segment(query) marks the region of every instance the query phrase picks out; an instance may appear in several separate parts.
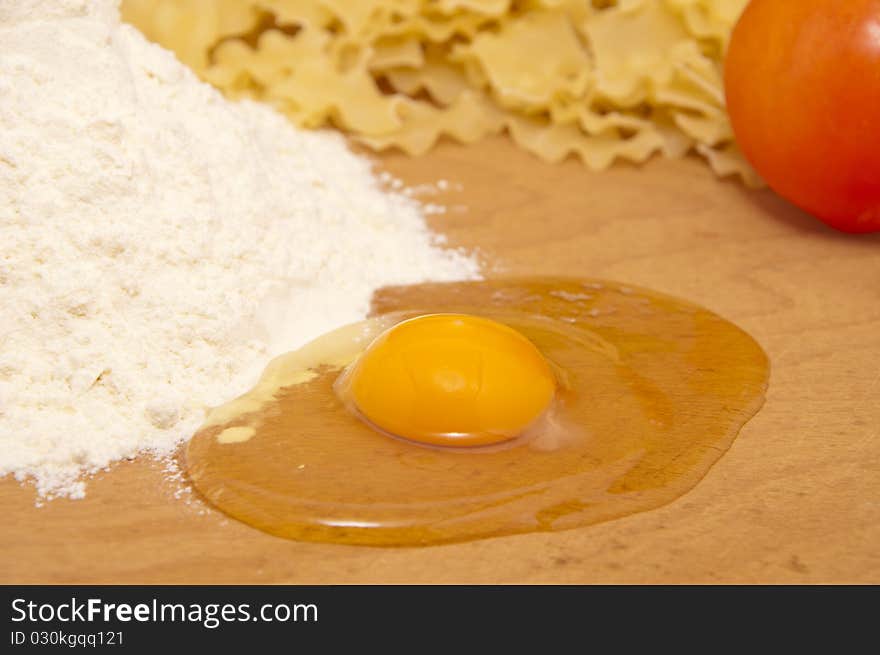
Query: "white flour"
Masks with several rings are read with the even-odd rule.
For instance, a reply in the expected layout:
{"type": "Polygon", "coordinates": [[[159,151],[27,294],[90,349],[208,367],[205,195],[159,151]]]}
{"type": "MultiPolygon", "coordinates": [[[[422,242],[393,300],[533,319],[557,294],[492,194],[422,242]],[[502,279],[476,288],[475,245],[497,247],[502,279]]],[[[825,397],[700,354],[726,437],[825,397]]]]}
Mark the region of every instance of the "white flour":
{"type": "Polygon", "coordinates": [[[372,291],[381,285],[476,276],[473,259],[437,248],[415,201],[382,190],[366,161],[350,153],[339,135],[299,131],[267,107],[227,102],[168,53],[117,20],[114,1],[0,0],[0,474],[34,479],[41,496],[83,496],[83,475],[144,451],[165,455],[199,426],[205,410],[244,391],[271,356],[365,314],[372,291]]]}

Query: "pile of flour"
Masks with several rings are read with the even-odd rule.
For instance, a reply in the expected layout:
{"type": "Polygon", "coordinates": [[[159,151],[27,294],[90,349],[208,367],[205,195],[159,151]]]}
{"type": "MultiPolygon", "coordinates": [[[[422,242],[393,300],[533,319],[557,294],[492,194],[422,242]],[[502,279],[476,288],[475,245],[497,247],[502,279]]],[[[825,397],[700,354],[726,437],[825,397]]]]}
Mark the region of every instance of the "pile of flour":
{"type": "Polygon", "coordinates": [[[367,161],[352,154],[337,134],[299,131],[271,109],[251,103],[231,103],[194,77],[172,54],[146,41],[134,28],[120,24],[113,0],[8,0],[0,5],[0,474],[34,480],[41,497],[84,495],[83,475],[142,452],[165,455],[199,426],[207,409],[241,393],[251,384],[271,356],[296,347],[323,332],[365,316],[372,291],[381,285],[474,277],[479,273],[473,258],[441,248],[426,227],[419,205],[404,195],[383,190],[367,161]]]}

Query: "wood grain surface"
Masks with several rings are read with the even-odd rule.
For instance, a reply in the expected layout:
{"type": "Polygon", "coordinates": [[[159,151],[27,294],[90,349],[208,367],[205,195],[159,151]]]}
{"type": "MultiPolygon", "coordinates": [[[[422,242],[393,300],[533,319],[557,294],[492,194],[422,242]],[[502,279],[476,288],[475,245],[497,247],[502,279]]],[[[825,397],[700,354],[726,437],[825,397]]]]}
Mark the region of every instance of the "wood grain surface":
{"type": "Polygon", "coordinates": [[[580,164],[544,165],[498,138],[470,148],[446,145],[423,159],[386,156],[381,164],[411,185],[449,179],[453,189],[430,199],[453,207],[431,222],[454,245],[479,249],[491,275],[583,275],[645,286],[701,304],[746,328],[769,353],[772,369],[767,403],[695,489],[665,507],[582,529],[499,538],[445,546],[393,549],[299,543],[262,534],[186,497],[157,463],[146,459],[123,463],[91,480],[84,501],[57,500],[37,509],[33,488],[8,478],[0,481],[0,502],[4,522],[0,537],[0,582],[9,583],[540,583],[880,583],[880,404],[874,400],[880,389],[880,236],[852,237],[833,232],[766,192],[748,192],[735,183],[717,181],[698,160],[656,161],[642,168],[622,166],[604,174],[587,173],[580,164]]]}

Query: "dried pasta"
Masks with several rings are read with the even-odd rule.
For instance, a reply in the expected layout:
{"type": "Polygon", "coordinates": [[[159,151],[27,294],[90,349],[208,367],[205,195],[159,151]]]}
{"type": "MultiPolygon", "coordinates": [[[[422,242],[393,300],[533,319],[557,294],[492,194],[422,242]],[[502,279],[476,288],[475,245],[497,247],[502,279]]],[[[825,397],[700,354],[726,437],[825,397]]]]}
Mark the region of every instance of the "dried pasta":
{"type": "Polygon", "coordinates": [[[372,149],[398,148],[410,154],[423,154],[444,137],[467,143],[506,131],[519,146],[550,162],[575,157],[593,169],[602,170],[618,160],[640,163],[655,155],[679,158],[692,151],[704,157],[719,176],[737,175],[750,186],[762,183],[737,149],[724,105],[721,63],[733,25],[749,0],[122,0],[123,18],[137,26],[150,38],[171,49],[199,75],[233,97],[246,97],[270,103],[306,128],[334,125],[372,149]]]}

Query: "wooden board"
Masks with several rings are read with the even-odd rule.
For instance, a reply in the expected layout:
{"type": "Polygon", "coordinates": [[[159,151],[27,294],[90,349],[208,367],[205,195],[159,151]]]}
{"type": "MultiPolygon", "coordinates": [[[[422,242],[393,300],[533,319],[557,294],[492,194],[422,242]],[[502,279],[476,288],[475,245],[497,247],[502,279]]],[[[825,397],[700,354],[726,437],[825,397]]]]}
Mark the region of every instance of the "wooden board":
{"type": "Polygon", "coordinates": [[[464,185],[435,198],[454,207],[432,222],[455,245],[480,248],[491,274],[585,275],[645,286],[707,306],[750,332],[767,350],[773,366],[767,404],[700,484],[675,502],[660,509],[577,530],[516,536],[431,548],[389,549],[298,543],[263,534],[192,501],[174,498],[179,486],[166,480],[161,465],[145,460],[124,463],[90,481],[85,501],[60,500],[36,509],[33,489],[8,478],[0,482],[4,526],[0,534],[0,583],[90,582],[95,583],[628,583],[799,582],[880,583],[880,404],[874,400],[880,388],[880,236],[852,237],[833,232],[765,192],[747,192],[736,183],[717,181],[698,160],[656,161],[640,169],[622,166],[603,174],[588,173],[577,163],[544,165],[499,139],[469,148],[447,145],[423,159],[386,156],[383,165],[412,185],[444,179],[464,185]]]}

